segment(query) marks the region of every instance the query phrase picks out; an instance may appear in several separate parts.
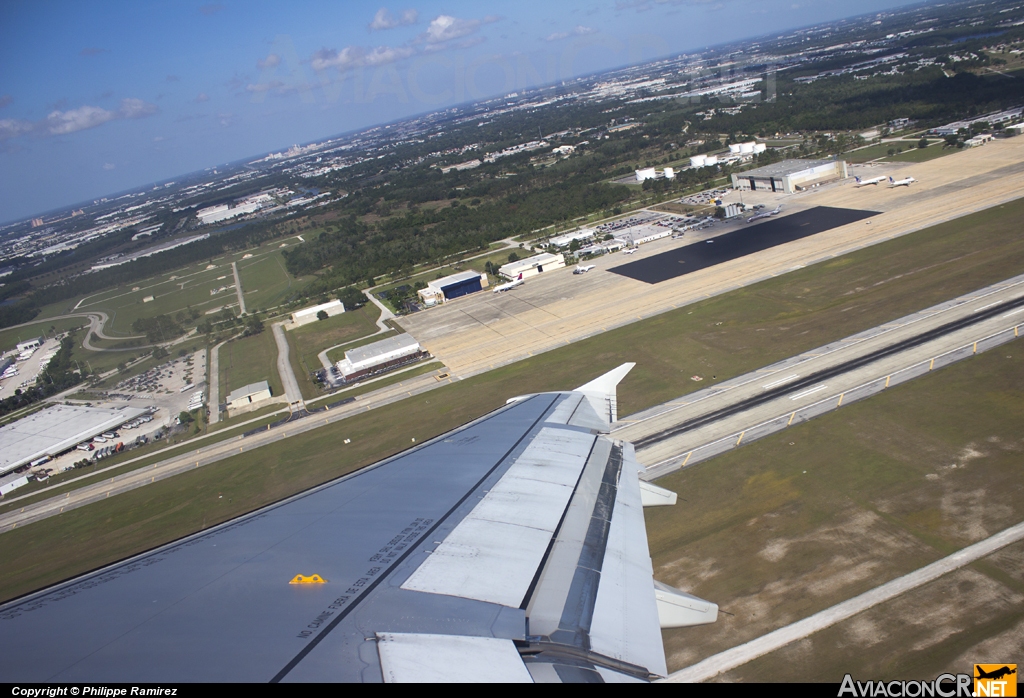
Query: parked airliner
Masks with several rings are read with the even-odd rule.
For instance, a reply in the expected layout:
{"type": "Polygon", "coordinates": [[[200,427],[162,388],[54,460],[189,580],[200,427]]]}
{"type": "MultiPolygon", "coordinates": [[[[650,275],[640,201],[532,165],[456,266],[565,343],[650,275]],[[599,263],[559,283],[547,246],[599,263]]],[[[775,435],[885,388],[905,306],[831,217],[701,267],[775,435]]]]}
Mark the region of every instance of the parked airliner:
{"type": "Polygon", "coordinates": [[[499,293],[511,290],[512,289],[523,284],[523,276],[521,272],[516,279],[504,284],[497,286],[493,289],[493,293],[499,293]]]}
{"type": "Polygon", "coordinates": [[[781,204],[774,209],[775,210],[761,212],[747,219],[747,222],[750,223],[760,219],[765,218],[776,215],[781,212],[782,206],[781,204]]]}
{"type": "Polygon", "coordinates": [[[899,180],[895,180],[891,177],[889,177],[890,189],[898,186],[908,186],[913,183],[917,182],[917,180],[911,176],[908,176],[907,178],[899,180]]]}
{"type": "Polygon", "coordinates": [[[886,180],[886,176],[880,176],[864,180],[860,178],[855,176],[856,186],[860,187],[868,185],[876,185],[886,180]]]}

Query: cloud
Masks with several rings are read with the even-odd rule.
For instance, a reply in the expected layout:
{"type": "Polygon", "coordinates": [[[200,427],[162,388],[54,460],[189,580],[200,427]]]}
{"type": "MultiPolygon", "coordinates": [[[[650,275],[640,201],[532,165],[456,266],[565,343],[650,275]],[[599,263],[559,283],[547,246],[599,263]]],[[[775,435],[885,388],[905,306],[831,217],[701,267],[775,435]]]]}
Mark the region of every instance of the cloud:
{"type": "Polygon", "coordinates": [[[0,119],[0,141],[10,139],[30,132],[34,130],[34,124],[28,121],[11,119],[0,119]]]}
{"type": "Polygon", "coordinates": [[[237,120],[236,116],[232,113],[222,113],[217,115],[217,117],[221,126],[226,128],[232,126],[237,120]]]}
{"type": "Polygon", "coordinates": [[[257,60],[257,66],[260,70],[273,69],[281,63],[281,57],[277,54],[270,53],[265,59],[257,60]]]}
{"type": "Polygon", "coordinates": [[[102,165],[102,169],[108,171],[115,169],[116,166],[112,163],[105,163],[102,165]]]}
{"type": "Polygon", "coordinates": [[[380,46],[370,49],[357,46],[350,46],[340,50],[323,48],[315,52],[310,59],[311,66],[317,71],[333,68],[344,71],[350,68],[366,66],[377,66],[390,63],[410,57],[416,53],[415,49],[408,46],[398,47],[380,46]]]}
{"type": "Polygon", "coordinates": [[[90,57],[100,55],[109,52],[109,50],[104,48],[92,47],[85,47],[79,52],[81,56],[86,57],[90,57]]]}
{"type": "Polygon", "coordinates": [[[392,29],[401,26],[406,26],[414,24],[418,21],[418,12],[414,9],[403,10],[399,17],[395,17],[387,8],[382,7],[377,12],[368,27],[371,31],[392,29]]]}
{"type": "Polygon", "coordinates": [[[278,88],[284,87],[284,83],[280,81],[274,81],[267,83],[248,84],[245,88],[245,90],[251,93],[255,93],[266,92],[278,88]]]}
{"type": "Polygon", "coordinates": [[[171,82],[176,82],[180,81],[180,77],[176,75],[170,74],[166,76],[165,81],[170,83],[171,82]]]}
{"type": "Polygon", "coordinates": [[[118,113],[118,118],[131,119],[142,118],[157,113],[158,109],[156,105],[144,101],[136,98],[127,98],[121,100],[121,106],[118,113]]]}
{"type": "Polygon", "coordinates": [[[225,8],[223,5],[214,3],[203,5],[198,8],[200,12],[205,16],[211,16],[216,14],[225,8]]]}
{"type": "Polygon", "coordinates": [[[45,133],[52,135],[63,135],[86,129],[94,128],[117,118],[117,112],[108,110],[98,107],[87,105],[66,111],[54,110],[39,124],[45,133]]]}
{"type": "Polygon", "coordinates": [[[466,20],[447,15],[440,15],[432,20],[422,38],[427,44],[436,44],[445,42],[465,36],[478,30],[482,24],[483,20],[472,19],[466,20]]]}
{"type": "Polygon", "coordinates": [[[122,100],[118,110],[110,110],[90,105],[85,105],[72,109],[54,109],[43,119],[37,122],[22,120],[0,120],[0,141],[23,135],[32,134],[43,136],[52,136],[65,135],[79,131],[94,128],[114,120],[143,118],[157,113],[158,109],[155,105],[136,98],[127,98],[122,100]]]}
{"type": "Polygon", "coordinates": [[[578,25],[573,30],[566,32],[559,32],[551,34],[544,38],[545,41],[556,41],[565,39],[571,36],[582,36],[592,34],[598,32],[594,28],[578,25]]]}
{"type": "Polygon", "coordinates": [[[8,106],[13,102],[13,98],[9,94],[0,95],[0,108],[4,108],[8,106]]]}
{"type": "Polygon", "coordinates": [[[165,140],[165,136],[160,135],[153,137],[153,143],[157,143],[161,142],[165,140]]]}
{"type": "Polygon", "coordinates": [[[199,93],[193,101],[197,103],[202,103],[207,101],[210,99],[206,93],[199,93]]]}

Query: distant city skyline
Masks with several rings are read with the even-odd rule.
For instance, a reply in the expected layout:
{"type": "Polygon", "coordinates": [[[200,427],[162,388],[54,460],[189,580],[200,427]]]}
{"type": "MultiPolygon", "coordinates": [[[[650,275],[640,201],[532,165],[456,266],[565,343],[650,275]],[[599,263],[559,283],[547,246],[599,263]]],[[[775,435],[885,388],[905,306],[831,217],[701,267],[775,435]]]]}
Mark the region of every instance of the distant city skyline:
{"type": "Polygon", "coordinates": [[[0,60],[7,68],[0,86],[0,221],[24,219],[55,209],[259,154],[443,108],[716,45],[913,4],[891,0],[853,4],[836,0],[608,0],[570,5],[530,0],[523,2],[414,2],[400,4],[313,2],[291,5],[265,2],[229,3],[101,3],[11,2],[0,9],[0,60]]]}

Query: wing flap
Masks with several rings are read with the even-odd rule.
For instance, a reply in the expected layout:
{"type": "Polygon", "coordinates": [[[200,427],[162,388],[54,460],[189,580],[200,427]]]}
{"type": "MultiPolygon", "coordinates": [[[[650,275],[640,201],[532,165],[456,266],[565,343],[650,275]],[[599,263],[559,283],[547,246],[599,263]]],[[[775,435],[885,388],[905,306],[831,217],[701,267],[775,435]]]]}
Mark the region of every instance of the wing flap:
{"type": "Polygon", "coordinates": [[[377,643],[384,682],[396,683],[532,683],[533,679],[524,664],[512,640],[487,637],[405,633],[377,633],[377,643]]]}

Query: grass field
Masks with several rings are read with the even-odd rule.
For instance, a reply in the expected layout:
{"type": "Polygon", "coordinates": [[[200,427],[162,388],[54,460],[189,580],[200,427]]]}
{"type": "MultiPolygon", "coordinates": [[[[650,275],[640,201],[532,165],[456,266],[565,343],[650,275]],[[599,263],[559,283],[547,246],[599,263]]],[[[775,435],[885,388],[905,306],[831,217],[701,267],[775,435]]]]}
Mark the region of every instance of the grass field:
{"type": "Polygon", "coordinates": [[[293,278],[286,270],[280,249],[271,249],[271,245],[277,245],[281,243],[273,243],[263,248],[253,258],[237,262],[247,308],[251,312],[255,310],[276,307],[296,291],[307,285],[315,277],[293,278]]]}
{"type": "MultiPolygon", "coordinates": [[[[89,321],[85,318],[70,318],[58,320],[43,320],[24,327],[12,329],[0,330],[0,352],[11,350],[20,342],[44,335],[51,337],[56,333],[87,326],[89,321]]],[[[84,337],[84,332],[79,334],[84,337]]]]}
{"type": "MultiPolygon", "coordinates": [[[[639,363],[620,388],[620,413],[625,415],[707,385],[688,380],[696,372],[720,381],[1019,273],[1024,266],[1024,239],[1017,232],[1024,217],[1024,201],[1018,201],[914,233],[643,321],[372,411],[175,478],[1,535],[0,554],[8,563],[0,574],[0,596],[5,598],[213,524],[376,461],[405,448],[414,436],[418,443],[502,405],[508,397],[531,392],[573,388],[626,360],[639,363]],[[350,446],[337,448],[343,438],[352,438],[350,446]]],[[[221,357],[222,370],[230,350],[240,362],[263,351],[263,375],[233,378],[222,385],[238,385],[275,375],[273,338],[267,333],[224,346],[221,357]]],[[[791,485],[764,480],[764,488],[751,490],[757,496],[791,502],[791,485]]],[[[710,490],[692,495],[712,500],[719,494],[710,490]]],[[[673,510],[683,517],[688,507],[673,510]]]]}
{"type": "Polygon", "coordinates": [[[916,141],[905,141],[881,143],[845,153],[842,157],[849,162],[862,163],[880,159],[887,162],[921,162],[957,152],[959,150],[941,147],[942,140],[931,140],[928,148],[918,149],[916,141]],[[902,153],[892,156],[888,156],[888,150],[902,147],[902,153]]]}
{"type": "MultiPolygon", "coordinates": [[[[1019,475],[1024,440],[1019,426],[1024,422],[1024,352],[1011,343],[659,480],[683,499],[677,507],[645,510],[656,578],[717,602],[727,613],[713,626],[665,632],[670,671],[836,604],[1024,520],[1024,484],[1019,475]]],[[[933,652],[935,646],[966,628],[957,614],[964,596],[933,599],[925,623],[908,620],[908,609],[898,599],[865,628],[877,628],[869,642],[863,624],[846,623],[846,630],[835,630],[736,670],[725,679],[747,681],[790,680],[839,682],[845,672],[885,679],[936,676],[958,652],[933,652]],[[779,661],[796,654],[801,661],[779,661]]],[[[986,583],[975,582],[971,607],[993,606],[986,615],[1009,627],[1024,619],[1024,584],[983,565],[973,566],[986,583]]],[[[962,650],[976,640],[967,634],[950,642],[962,650]]]]}
{"type": "Polygon", "coordinates": [[[288,332],[288,336],[293,340],[301,361],[312,370],[320,368],[321,364],[317,357],[320,351],[339,344],[347,343],[378,331],[376,323],[380,316],[380,310],[375,305],[368,303],[360,308],[302,326],[288,332]]]}
{"type": "Polygon", "coordinates": [[[225,396],[234,390],[264,380],[268,380],[273,396],[282,396],[284,392],[277,366],[277,348],[271,328],[267,327],[259,334],[230,341],[219,349],[219,392],[225,396]]]}

